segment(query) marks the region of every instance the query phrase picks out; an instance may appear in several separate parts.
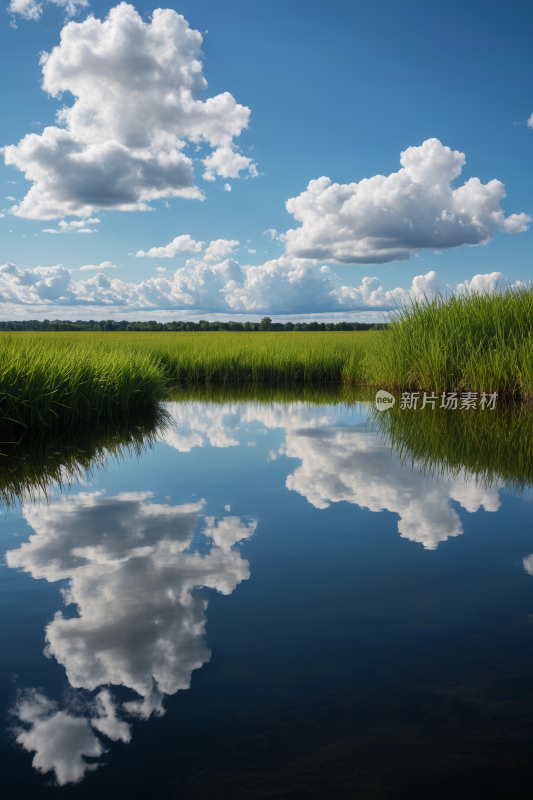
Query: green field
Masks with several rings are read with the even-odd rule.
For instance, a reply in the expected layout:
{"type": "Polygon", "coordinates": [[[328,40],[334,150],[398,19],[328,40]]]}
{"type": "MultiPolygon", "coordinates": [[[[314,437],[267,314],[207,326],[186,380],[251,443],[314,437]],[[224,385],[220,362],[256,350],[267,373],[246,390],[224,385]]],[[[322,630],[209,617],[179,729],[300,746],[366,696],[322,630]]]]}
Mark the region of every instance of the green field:
{"type": "Polygon", "coordinates": [[[390,330],[362,332],[210,332],[17,332],[0,334],[0,424],[26,427],[73,423],[146,408],[169,396],[169,391],[214,386],[253,386],[330,383],[397,390],[460,391],[468,390],[498,392],[500,396],[521,401],[533,395],[533,288],[529,285],[518,290],[493,295],[469,294],[414,303],[393,315],[390,330]]]}

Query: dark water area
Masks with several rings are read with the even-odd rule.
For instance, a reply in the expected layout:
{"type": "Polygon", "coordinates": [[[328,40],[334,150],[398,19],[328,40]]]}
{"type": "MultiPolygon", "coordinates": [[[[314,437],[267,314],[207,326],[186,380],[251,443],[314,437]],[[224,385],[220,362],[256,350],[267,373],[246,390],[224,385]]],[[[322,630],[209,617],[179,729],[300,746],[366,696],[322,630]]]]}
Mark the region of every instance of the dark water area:
{"type": "Polygon", "coordinates": [[[97,428],[51,434],[1,446],[2,554],[0,590],[2,637],[1,673],[3,796],[42,798],[358,798],[388,800],[493,794],[529,798],[533,773],[533,414],[527,409],[460,412],[377,410],[366,395],[312,391],[292,396],[287,392],[240,395],[225,392],[178,397],[161,411],[97,428]]]}

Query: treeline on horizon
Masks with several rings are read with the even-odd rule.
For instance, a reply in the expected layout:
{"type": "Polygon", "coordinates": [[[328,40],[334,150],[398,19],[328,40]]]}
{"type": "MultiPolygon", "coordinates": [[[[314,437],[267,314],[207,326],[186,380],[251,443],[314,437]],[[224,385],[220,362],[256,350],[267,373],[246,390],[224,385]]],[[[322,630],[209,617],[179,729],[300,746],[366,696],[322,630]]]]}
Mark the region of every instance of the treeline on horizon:
{"type": "Polygon", "coordinates": [[[355,331],[384,330],[391,326],[387,323],[364,323],[356,322],[320,323],[315,321],[307,323],[276,323],[266,316],[259,322],[243,322],[230,321],[226,322],[202,320],[197,322],[187,321],[174,321],[166,323],[161,323],[154,320],[146,321],[131,321],[97,320],[82,321],[58,320],[0,321],[0,331],[133,331],[137,332],[148,331],[275,331],[355,331]]]}

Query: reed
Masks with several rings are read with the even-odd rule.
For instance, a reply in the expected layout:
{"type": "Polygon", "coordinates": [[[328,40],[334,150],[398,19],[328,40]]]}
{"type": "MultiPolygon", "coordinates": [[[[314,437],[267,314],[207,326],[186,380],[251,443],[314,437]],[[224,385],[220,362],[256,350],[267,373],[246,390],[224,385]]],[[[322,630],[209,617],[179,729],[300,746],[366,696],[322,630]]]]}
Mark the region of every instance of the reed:
{"type": "Polygon", "coordinates": [[[47,340],[37,336],[18,337],[7,334],[0,339],[0,423],[4,427],[22,427],[66,425],[148,407],[163,399],[166,389],[165,376],[158,361],[151,354],[125,347],[107,347],[101,342],[76,342],[58,338],[47,340]]]}
{"type": "Polygon", "coordinates": [[[521,398],[533,395],[533,286],[529,284],[504,292],[493,293],[469,291],[459,294],[414,301],[391,315],[392,326],[388,331],[372,333],[372,347],[363,362],[356,365],[352,376],[370,385],[394,388],[412,388],[433,391],[455,390],[497,391],[501,396],[521,398]]]}

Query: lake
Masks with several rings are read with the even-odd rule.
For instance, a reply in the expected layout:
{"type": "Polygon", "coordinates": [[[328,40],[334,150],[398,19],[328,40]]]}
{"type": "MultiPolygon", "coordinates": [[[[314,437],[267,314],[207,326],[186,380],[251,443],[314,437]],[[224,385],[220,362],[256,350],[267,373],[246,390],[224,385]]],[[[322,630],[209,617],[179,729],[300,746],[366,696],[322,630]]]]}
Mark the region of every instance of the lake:
{"type": "Polygon", "coordinates": [[[3,504],[1,585],[2,623],[1,691],[5,722],[2,739],[3,780],[9,798],[358,798],[449,798],[451,794],[503,793],[514,798],[529,797],[533,775],[533,572],[532,413],[527,410],[400,410],[378,412],[368,396],[317,390],[295,393],[183,395],[160,412],[137,419],[5,445],[0,485],[3,504]]]}

